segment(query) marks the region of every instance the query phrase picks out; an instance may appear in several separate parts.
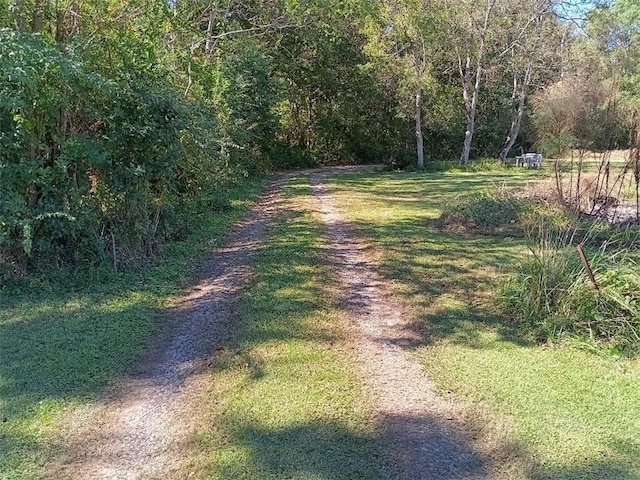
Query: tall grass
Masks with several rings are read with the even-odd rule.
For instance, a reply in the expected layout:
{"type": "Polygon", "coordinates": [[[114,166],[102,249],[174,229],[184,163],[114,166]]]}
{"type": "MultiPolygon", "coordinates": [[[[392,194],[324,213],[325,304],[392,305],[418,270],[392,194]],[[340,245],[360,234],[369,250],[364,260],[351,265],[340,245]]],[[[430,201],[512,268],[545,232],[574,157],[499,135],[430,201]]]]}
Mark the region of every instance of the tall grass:
{"type": "Polygon", "coordinates": [[[638,156],[631,147],[622,162],[612,163],[611,152],[604,152],[594,157],[592,164],[586,161],[585,151],[580,151],[568,161],[556,161],[554,167],[555,193],[549,197],[556,205],[557,216],[564,216],[571,220],[562,229],[543,221],[529,231],[528,239],[530,254],[521,264],[519,270],[506,284],[502,290],[502,301],[506,311],[522,326],[531,330],[543,340],[552,340],[569,334],[583,338],[592,344],[602,344],[618,352],[634,355],[640,352],[640,277],[636,266],[639,227],[631,225],[639,219],[638,188],[640,180],[638,156]],[[585,245],[588,259],[581,263],[576,247],[585,245]],[[595,278],[589,278],[589,269],[593,270],[595,278]]]}
{"type": "Polygon", "coordinates": [[[520,264],[517,272],[506,283],[501,291],[501,303],[517,328],[541,341],[554,340],[568,335],[585,339],[592,345],[599,344],[630,355],[640,352],[640,277],[636,271],[636,256],[640,228],[633,226],[617,226],[597,217],[583,215],[564,204],[562,195],[543,185],[521,189],[508,188],[502,185],[456,198],[445,206],[437,224],[447,232],[524,238],[528,246],[528,254],[520,264]],[[588,260],[584,266],[576,248],[579,244],[586,249],[588,260]],[[588,277],[587,268],[593,269],[597,279],[595,283],[588,277]]]}
{"type": "MultiPolygon", "coordinates": [[[[587,340],[590,344],[605,346],[613,352],[634,355],[640,352],[640,274],[637,268],[637,257],[631,249],[618,246],[608,248],[615,242],[605,242],[598,248],[586,248],[587,265],[582,262],[576,247],[578,228],[561,233],[541,226],[536,234],[529,234],[529,254],[520,264],[518,270],[502,287],[500,296],[505,310],[519,326],[533,333],[539,340],[548,341],[570,336],[587,340]],[[592,270],[594,278],[590,279],[588,269],[592,270]]],[[[582,238],[582,244],[593,234],[593,229],[588,229],[582,238]]]]}

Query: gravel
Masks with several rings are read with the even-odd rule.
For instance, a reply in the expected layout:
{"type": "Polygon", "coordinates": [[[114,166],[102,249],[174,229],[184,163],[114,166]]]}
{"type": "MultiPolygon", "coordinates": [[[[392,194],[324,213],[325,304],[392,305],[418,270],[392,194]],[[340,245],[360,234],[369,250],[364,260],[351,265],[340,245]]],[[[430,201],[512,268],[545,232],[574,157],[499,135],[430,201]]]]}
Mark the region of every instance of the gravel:
{"type": "Polygon", "coordinates": [[[68,479],[188,479],[185,469],[188,464],[188,443],[201,426],[197,422],[197,413],[207,391],[207,367],[216,348],[228,339],[234,302],[251,275],[251,263],[267,234],[270,222],[277,212],[279,191],[287,178],[283,176],[272,183],[244,221],[238,224],[227,240],[226,246],[204,260],[199,278],[170,313],[169,327],[132,374],[117,386],[101,407],[90,408],[72,417],[61,441],[66,453],[62,463],[52,467],[46,478],[68,479]]]}
{"type": "Polygon", "coordinates": [[[365,243],[357,237],[342,216],[326,184],[329,172],[319,172],[312,175],[312,185],[322,219],[326,225],[330,242],[328,246],[342,292],[347,292],[343,301],[352,318],[360,372],[375,399],[379,421],[381,441],[390,478],[413,480],[478,479],[489,478],[485,459],[473,449],[472,439],[461,429],[456,427],[457,413],[455,406],[436,394],[432,383],[424,374],[422,368],[411,356],[411,349],[421,343],[420,336],[410,327],[415,316],[392,294],[388,279],[383,278],[365,243]]]}

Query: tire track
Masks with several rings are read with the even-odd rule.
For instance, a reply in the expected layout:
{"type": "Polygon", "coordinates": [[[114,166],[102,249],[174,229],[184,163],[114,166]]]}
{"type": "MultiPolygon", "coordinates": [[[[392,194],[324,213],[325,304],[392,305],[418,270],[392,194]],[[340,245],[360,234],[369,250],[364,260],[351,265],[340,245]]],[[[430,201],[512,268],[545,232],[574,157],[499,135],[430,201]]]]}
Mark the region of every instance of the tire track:
{"type": "Polygon", "coordinates": [[[327,186],[328,172],[315,172],[310,179],[322,220],[326,225],[329,241],[328,247],[341,291],[346,293],[343,301],[352,318],[359,368],[377,406],[382,448],[386,453],[390,477],[411,480],[483,479],[489,478],[487,462],[473,447],[467,435],[454,425],[455,407],[435,394],[432,383],[423,374],[421,366],[412,359],[407,349],[419,344],[420,340],[410,327],[411,315],[392,294],[387,282],[379,272],[379,268],[367,253],[366,245],[356,237],[341,215],[335,200],[327,186]]]}
{"type": "Polygon", "coordinates": [[[272,221],[278,212],[279,192],[290,176],[282,176],[270,185],[243,222],[237,225],[228,238],[225,246],[208,258],[197,282],[172,310],[167,331],[133,373],[119,384],[101,406],[94,406],[75,413],[61,440],[65,453],[62,463],[53,468],[46,478],[69,479],[178,479],[189,478],[184,469],[188,463],[189,443],[199,428],[197,411],[207,390],[207,367],[216,347],[227,340],[235,301],[251,276],[251,262],[262,245],[272,221]]]}

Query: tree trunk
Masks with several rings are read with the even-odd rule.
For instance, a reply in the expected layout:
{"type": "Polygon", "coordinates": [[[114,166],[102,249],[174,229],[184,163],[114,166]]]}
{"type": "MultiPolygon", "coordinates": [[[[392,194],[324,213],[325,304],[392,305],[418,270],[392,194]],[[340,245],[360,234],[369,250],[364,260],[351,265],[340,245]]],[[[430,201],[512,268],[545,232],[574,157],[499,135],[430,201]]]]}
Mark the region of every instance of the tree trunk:
{"type": "Polygon", "coordinates": [[[421,121],[421,112],[422,94],[422,90],[419,85],[416,90],[415,111],[415,124],[416,130],[417,152],[417,166],[420,170],[424,168],[424,149],[422,128],[421,121]]]}
{"type": "Polygon", "coordinates": [[[463,145],[462,155],[461,153],[460,161],[462,165],[466,165],[468,163],[470,154],[471,146],[475,125],[475,112],[467,114],[467,123],[463,145]]]}
{"type": "Polygon", "coordinates": [[[469,160],[471,145],[475,128],[475,116],[477,105],[480,82],[481,70],[481,57],[479,54],[475,81],[473,87],[473,91],[470,98],[469,93],[470,85],[470,77],[469,73],[471,61],[470,56],[467,56],[465,72],[463,79],[463,95],[465,103],[466,114],[467,120],[463,148],[460,159],[461,165],[466,165],[469,160]]]}
{"type": "Polygon", "coordinates": [[[26,23],[26,16],[25,9],[24,0],[16,0],[13,4],[13,9],[15,13],[15,27],[17,31],[22,32],[26,32],[27,28],[26,23]]]}
{"type": "Polygon", "coordinates": [[[515,106],[516,97],[518,101],[517,107],[514,110],[512,117],[510,128],[502,148],[499,154],[499,160],[501,164],[505,164],[506,159],[518,136],[524,111],[524,107],[526,98],[526,91],[531,75],[531,64],[528,64],[524,77],[518,92],[517,74],[514,72],[514,79],[513,102],[515,106]]]}
{"type": "Polygon", "coordinates": [[[33,8],[32,25],[32,33],[41,33],[43,29],[44,11],[44,0],[36,0],[33,8]]]}
{"type": "Polygon", "coordinates": [[[459,56],[459,65],[463,87],[463,93],[467,117],[467,122],[463,147],[460,159],[461,164],[465,165],[468,163],[475,126],[475,116],[483,67],[485,48],[486,35],[488,30],[490,16],[495,4],[495,0],[487,0],[487,6],[484,15],[484,20],[480,36],[480,41],[477,52],[476,61],[475,76],[471,98],[469,98],[469,91],[471,87],[471,51],[468,47],[465,66],[463,71],[461,60],[459,56]]]}

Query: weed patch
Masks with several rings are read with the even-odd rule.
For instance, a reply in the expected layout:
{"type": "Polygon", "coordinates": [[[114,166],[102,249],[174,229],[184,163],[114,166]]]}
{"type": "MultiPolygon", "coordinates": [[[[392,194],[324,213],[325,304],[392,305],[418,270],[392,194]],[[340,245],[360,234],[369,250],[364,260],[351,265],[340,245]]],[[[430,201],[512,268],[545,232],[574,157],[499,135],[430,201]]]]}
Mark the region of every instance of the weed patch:
{"type": "Polygon", "coordinates": [[[467,198],[455,200],[442,214],[438,223],[443,230],[455,233],[474,233],[488,235],[521,236],[525,233],[520,220],[522,216],[530,212],[531,208],[524,202],[505,192],[483,192],[474,194],[467,198]]]}
{"type": "Polygon", "coordinates": [[[591,282],[573,247],[560,248],[544,247],[536,250],[521,263],[518,270],[502,288],[501,297],[506,313],[512,316],[524,328],[534,332],[541,341],[557,340],[569,334],[583,339],[595,345],[601,344],[613,353],[635,355],[640,347],[640,277],[634,258],[609,252],[590,252],[590,265],[597,280],[595,284],[591,282]]]}

